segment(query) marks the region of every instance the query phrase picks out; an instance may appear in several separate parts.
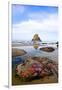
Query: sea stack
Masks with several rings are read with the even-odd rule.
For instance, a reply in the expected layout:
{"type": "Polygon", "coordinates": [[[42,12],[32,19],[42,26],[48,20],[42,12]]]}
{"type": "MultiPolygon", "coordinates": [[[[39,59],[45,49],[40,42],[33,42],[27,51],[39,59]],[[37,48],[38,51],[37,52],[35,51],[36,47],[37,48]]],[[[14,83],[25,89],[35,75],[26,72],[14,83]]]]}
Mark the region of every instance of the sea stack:
{"type": "Polygon", "coordinates": [[[35,34],[33,37],[32,41],[41,41],[40,36],[39,38],[38,34],[35,34]]]}

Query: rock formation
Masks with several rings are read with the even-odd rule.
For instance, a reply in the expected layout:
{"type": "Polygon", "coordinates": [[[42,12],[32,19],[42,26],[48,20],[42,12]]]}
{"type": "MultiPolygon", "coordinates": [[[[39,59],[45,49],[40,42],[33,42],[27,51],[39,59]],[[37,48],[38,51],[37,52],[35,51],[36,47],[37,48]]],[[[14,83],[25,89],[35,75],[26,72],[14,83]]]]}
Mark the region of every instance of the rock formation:
{"type": "Polygon", "coordinates": [[[41,78],[46,76],[53,75],[56,77],[58,76],[58,67],[56,63],[57,62],[53,62],[55,61],[49,59],[45,57],[40,58],[42,57],[29,57],[29,59],[28,57],[26,61],[23,65],[23,63],[18,65],[16,68],[16,74],[24,81],[32,80],[36,77],[40,77],[41,78]]]}
{"type": "Polygon", "coordinates": [[[23,49],[12,48],[12,57],[20,56],[26,54],[26,51],[22,50],[23,49]]]}
{"type": "Polygon", "coordinates": [[[47,52],[53,52],[55,49],[52,47],[42,47],[44,48],[40,48],[40,50],[47,52]]]}
{"type": "Polygon", "coordinates": [[[41,41],[40,36],[39,38],[38,34],[35,34],[33,37],[32,41],[41,41]]]}

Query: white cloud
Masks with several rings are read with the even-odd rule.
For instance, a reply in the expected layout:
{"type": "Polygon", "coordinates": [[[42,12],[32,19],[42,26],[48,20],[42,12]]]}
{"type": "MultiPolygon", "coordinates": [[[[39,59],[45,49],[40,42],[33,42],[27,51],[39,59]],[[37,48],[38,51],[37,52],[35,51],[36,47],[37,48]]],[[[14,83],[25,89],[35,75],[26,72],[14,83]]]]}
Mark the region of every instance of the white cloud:
{"type": "Polygon", "coordinates": [[[15,24],[13,25],[13,29],[15,29],[15,31],[24,32],[22,31],[26,32],[24,31],[28,32],[30,30],[34,31],[39,30],[50,30],[48,31],[52,30],[57,29],[58,25],[58,20],[53,18],[49,18],[42,21],[39,21],[39,22],[35,20],[31,20],[25,21],[21,23],[15,24]]]}
{"type": "MultiPolygon", "coordinates": [[[[50,15],[49,17],[43,20],[39,20],[39,21],[34,19],[30,19],[27,21],[21,22],[23,23],[14,24],[13,27],[13,35],[15,39],[17,37],[15,36],[20,36],[21,35],[22,37],[22,34],[26,35],[30,34],[28,35],[32,36],[32,34],[37,33],[41,34],[41,33],[46,31],[47,32],[53,32],[57,30],[58,30],[58,21],[57,17],[54,16],[56,15],[50,15]]],[[[22,38],[21,36],[20,38],[22,38]]],[[[38,15],[38,17],[39,17],[39,16],[38,15]]]]}
{"type": "Polygon", "coordinates": [[[57,13],[53,13],[52,15],[52,13],[41,11],[43,12],[39,11],[41,12],[37,12],[29,13],[28,16],[30,18],[33,20],[42,21],[47,18],[50,18],[57,19],[58,16],[57,13]]]}

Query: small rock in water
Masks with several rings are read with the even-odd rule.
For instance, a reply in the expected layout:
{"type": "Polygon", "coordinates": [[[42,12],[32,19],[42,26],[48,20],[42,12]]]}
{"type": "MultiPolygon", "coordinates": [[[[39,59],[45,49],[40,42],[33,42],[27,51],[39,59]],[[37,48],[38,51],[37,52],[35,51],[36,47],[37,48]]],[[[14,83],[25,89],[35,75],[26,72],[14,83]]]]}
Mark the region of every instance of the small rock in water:
{"type": "Polygon", "coordinates": [[[27,53],[25,50],[14,48],[12,48],[12,57],[14,57],[24,55],[27,53]]]}
{"type": "Polygon", "coordinates": [[[52,47],[42,47],[44,48],[40,48],[40,50],[47,52],[53,52],[55,49],[52,47]]]}

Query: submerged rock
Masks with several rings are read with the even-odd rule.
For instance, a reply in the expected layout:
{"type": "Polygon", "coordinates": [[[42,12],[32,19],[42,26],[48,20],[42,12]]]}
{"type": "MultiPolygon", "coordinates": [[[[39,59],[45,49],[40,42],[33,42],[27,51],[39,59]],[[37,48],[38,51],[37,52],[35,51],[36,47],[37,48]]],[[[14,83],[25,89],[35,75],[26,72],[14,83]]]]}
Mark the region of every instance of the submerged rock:
{"type": "Polygon", "coordinates": [[[12,60],[12,65],[17,65],[24,62],[24,61],[21,57],[17,56],[18,57],[13,57],[12,60]]]}
{"type": "Polygon", "coordinates": [[[48,52],[53,52],[55,49],[52,47],[42,47],[44,48],[40,48],[40,50],[48,52]]]}
{"type": "Polygon", "coordinates": [[[21,56],[21,55],[25,55],[27,52],[21,49],[13,48],[12,49],[12,57],[21,56]]]}

